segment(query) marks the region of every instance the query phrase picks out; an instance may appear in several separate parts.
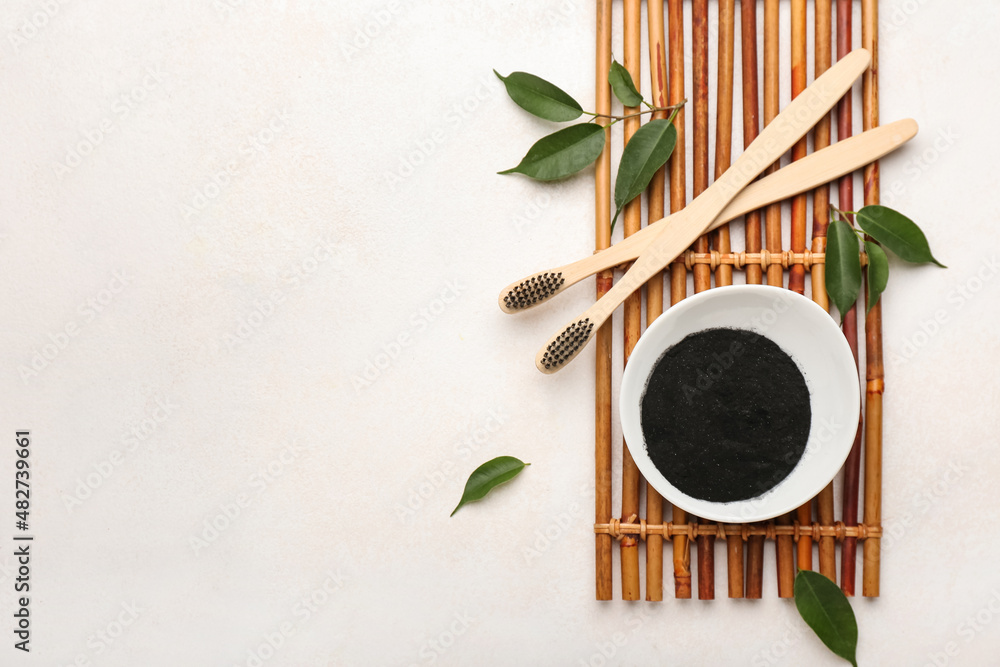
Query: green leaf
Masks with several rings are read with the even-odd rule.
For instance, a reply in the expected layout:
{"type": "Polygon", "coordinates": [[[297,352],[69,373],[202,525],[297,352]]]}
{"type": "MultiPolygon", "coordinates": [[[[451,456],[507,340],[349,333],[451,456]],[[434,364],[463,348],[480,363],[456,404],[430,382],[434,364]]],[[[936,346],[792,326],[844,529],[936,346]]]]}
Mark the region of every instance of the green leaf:
{"type": "Polygon", "coordinates": [[[508,456],[501,456],[486,462],[474,471],[467,482],[462,498],[450,516],[452,516],[465,504],[482,499],[495,487],[516,477],[528,464],[523,462],[516,458],[508,456]]]}
{"type": "Polygon", "coordinates": [[[623,152],[615,184],[615,200],[616,210],[612,225],[612,232],[618,216],[626,204],[642,193],[648,186],[655,172],[666,163],[675,147],[677,135],[675,126],[668,120],[659,119],[651,121],[644,125],[631,137],[623,152]]]}
{"type": "Polygon", "coordinates": [[[947,268],[932,256],[926,237],[918,226],[909,218],[894,210],[883,206],[872,205],[862,208],[857,215],[857,221],[862,230],[905,261],[916,263],[932,262],[943,268],[947,268]]]}
{"type": "Polygon", "coordinates": [[[638,107],[642,102],[642,96],[638,91],[629,72],[620,64],[617,61],[613,60],[609,73],[608,80],[616,97],[627,107],[638,107]]]}
{"type": "Polygon", "coordinates": [[[852,227],[842,220],[834,219],[828,227],[828,240],[825,258],[825,284],[829,296],[839,310],[842,321],[844,316],[856,302],[861,288],[862,276],[857,236],[852,227]]]}
{"type": "Polygon", "coordinates": [[[803,570],[797,574],[794,584],[794,597],[797,608],[801,616],[826,646],[834,653],[857,667],[856,654],[858,635],[857,622],[851,606],[841,589],[827,577],[813,571],[803,570]]]}
{"type": "Polygon", "coordinates": [[[605,142],[605,132],[602,126],[592,123],[582,123],[565,128],[542,138],[531,147],[526,155],[516,167],[498,173],[503,174],[520,173],[538,180],[548,181],[563,178],[583,169],[595,161],[602,152],[605,142]]]}
{"type": "Polygon", "coordinates": [[[514,102],[527,111],[543,119],[559,122],[574,120],[582,115],[582,108],[578,102],[560,88],[532,74],[521,72],[513,72],[508,77],[504,77],[494,70],[495,75],[504,83],[508,94],[514,102]]]}
{"type": "Polygon", "coordinates": [[[876,243],[869,241],[865,241],[864,246],[868,256],[867,279],[867,304],[866,315],[877,302],[887,286],[889,269],[887,256],[882,248],[876,243]]]}

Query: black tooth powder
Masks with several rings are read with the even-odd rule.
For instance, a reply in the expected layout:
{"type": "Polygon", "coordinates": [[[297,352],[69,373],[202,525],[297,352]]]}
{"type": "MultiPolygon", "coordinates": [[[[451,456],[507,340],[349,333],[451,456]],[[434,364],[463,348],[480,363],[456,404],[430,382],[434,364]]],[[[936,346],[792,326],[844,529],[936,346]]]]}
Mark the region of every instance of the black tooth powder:
{"type": "Polygon", "coordinates": [[[691,497],[717,502],[733,502],[758,497],[778,484],[793,470],[805,450],[811,423],[810,395],[803,375],[791,357],[769,338],[747,330],[722,328],[694,332],[666,351],[654,366],[641,399],[641,425],[649,458],[672,485],[691,497]]]}

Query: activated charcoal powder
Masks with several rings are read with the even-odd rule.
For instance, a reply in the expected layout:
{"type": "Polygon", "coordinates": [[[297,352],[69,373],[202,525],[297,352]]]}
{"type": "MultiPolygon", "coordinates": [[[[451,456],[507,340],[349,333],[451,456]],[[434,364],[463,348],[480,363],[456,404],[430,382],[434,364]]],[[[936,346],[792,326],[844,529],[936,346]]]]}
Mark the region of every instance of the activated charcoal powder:
{"type": "Polygon", "coordinates": [[[747,330],[722,328],[694,332],[666,351],[653,367],[641,400],[641,425],[649,458],[670,483],[689,496],[715,502],[733,502],[757,497],[777,485],[793,470],[805,450],[811,423],[810,395],[804,378],[794,360],[769,338],[747,330]]]}

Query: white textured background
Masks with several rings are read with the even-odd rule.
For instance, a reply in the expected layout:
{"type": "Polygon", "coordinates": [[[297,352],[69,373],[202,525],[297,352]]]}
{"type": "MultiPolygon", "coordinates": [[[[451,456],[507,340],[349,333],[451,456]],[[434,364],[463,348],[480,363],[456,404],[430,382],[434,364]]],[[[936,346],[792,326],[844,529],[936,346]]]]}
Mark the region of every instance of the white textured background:
{"type": "MultiPolygon", "coordinates": [[[[592,251],[592,179],[586,174],[552,186],[493,173],[512,164],[549,126],[513,106],[490,71],[536,71],[592,106],[594,16],[585,0],[446,2],[125,1],[11,0],[0,9],[0,314],[0,437],[0,589],[0,664],[73,665],[768,665],[837,664],[775,592],[773,553],[768,554],[764,601],[726,601],[721,544],[715,602],[598,603],[593,600],[592,474],[592,355],[552,378],[539,375],[531,364],[537,345],[592,297],[583,285],[542,310],[507,318],[494,305],[499,288],[521,275],[592,251]],[[13,650],[13,431],[33,430],[33,653],[13,650]],[[471,469],[501,453],[534,463],[516,482],[448,519],[471,469]]],[[[991,1],[887,0],[882,3],[882,120],[913,116],[922,124],[917,140],[882,165],[886,201],[920,221],[948,271],[895,264],[885,303],[885,523],[887,530],[881,600],[856,600],[863,665],[991,665],[1000,653],[1000,574],[997,569],[998,389],[997,143],[998,9],[991,1]]]]}

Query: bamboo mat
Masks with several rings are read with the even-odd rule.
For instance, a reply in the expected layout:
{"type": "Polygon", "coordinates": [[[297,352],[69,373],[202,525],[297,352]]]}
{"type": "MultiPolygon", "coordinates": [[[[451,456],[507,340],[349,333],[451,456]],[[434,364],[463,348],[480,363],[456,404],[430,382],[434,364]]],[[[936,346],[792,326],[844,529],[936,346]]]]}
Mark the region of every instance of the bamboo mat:
{"type": "MultiPolygon", "coordinates": [[[[881,517],[882,396],[884,385],[880,302],[859,319],[857,306],[844,316],[842,328],[857,361],[860,343],[866,360],[863,416],[842,474],[807,505],[767,523],[737,525],[707,522],[669,505],[642,479],[625,443],[613,442],[612,378],[621,372],[642,330],[642,300],[645,296],[647,326],[663,312],[668,291],[670,306],[685,298],[690,284],[695,292],[736,283],[779,285],[807,296],[828,310],[823,263],[830,202],[847,211],[879,202],[879,172],[877,162],[862,170],[863,196],[855,198],[853,174],[783,204],[775,204],[706,235],[625,303],[622,331],[614,331],[610,320],[596,333],[595,474],[596,599],[614,598],[614,550],[618,550],[620,596],[627,600],[663,600],[665,540],[677,598],[715,599],[717,541],[725,542],[727,596],[733,598],[762,598],[765,578],[775,576],[779,597],[791,597],[795,569],[815,569],[839,584],[848,596],[856,593],[858,542],[862,542],[862,595],[879,596],[881,517]],[[613,461],[621,459],[621,496],[613,499],[613,461]],[[776,573],[764,573],[764,552],[774,548],[776,573]],[[623,335],[624,361],[613,359],[613,340],[623,335]],[[733,252],[732,241],[740,235],[745,250],[733,252]],[[835,505],[834,484],[842,501],[835,505]],[[639,559],[645,557],[644,580],[639,559]]],[[[863,80],[791,153],[791,160],[878,125],[878,0],[741,0],[670,0],[645,3],[648,54],[642,54],[642,0],[597,0],[596,112],[611,114],[611,91],[606,79],[614,46],[636,83],[651,82],[644,94],[657,108],[688,100],[676,119],[678,142],[672,159],[655,177],[646,194],[626,207],[623,226],[626,236],[641,229],[644,209],[648,221],[679,210],[729,167],[735,131],[743,148],[779,113],[783,91],[795,97],[807,84],[855,47],[862,46],[872,52],[873,63],[863,80]],[[623,46],[612,45],[613,20],[623,21],[623,46]],[[861,119],[853,118],[853,95],[861,94],[861,119]],[[742,118],[734,125],[734,96],[742,102],[742,118]],[[791,63],[789,80],[781,80],[781,60],[791,63]],[[860,31],[855,31],[855,9],[860,9],[860,31]],[[736,73],[737,48],[742,66],[736,73]]],[[[595,246],[598,251],[610,245],[611,136],[595,170],[595,246]]],[[[597,275],[597,298],[610,290],[616,273],[610,270],[597,275]]],[[[626,142],[640,125],[636,117],[623,129],[626,142]]]]}

